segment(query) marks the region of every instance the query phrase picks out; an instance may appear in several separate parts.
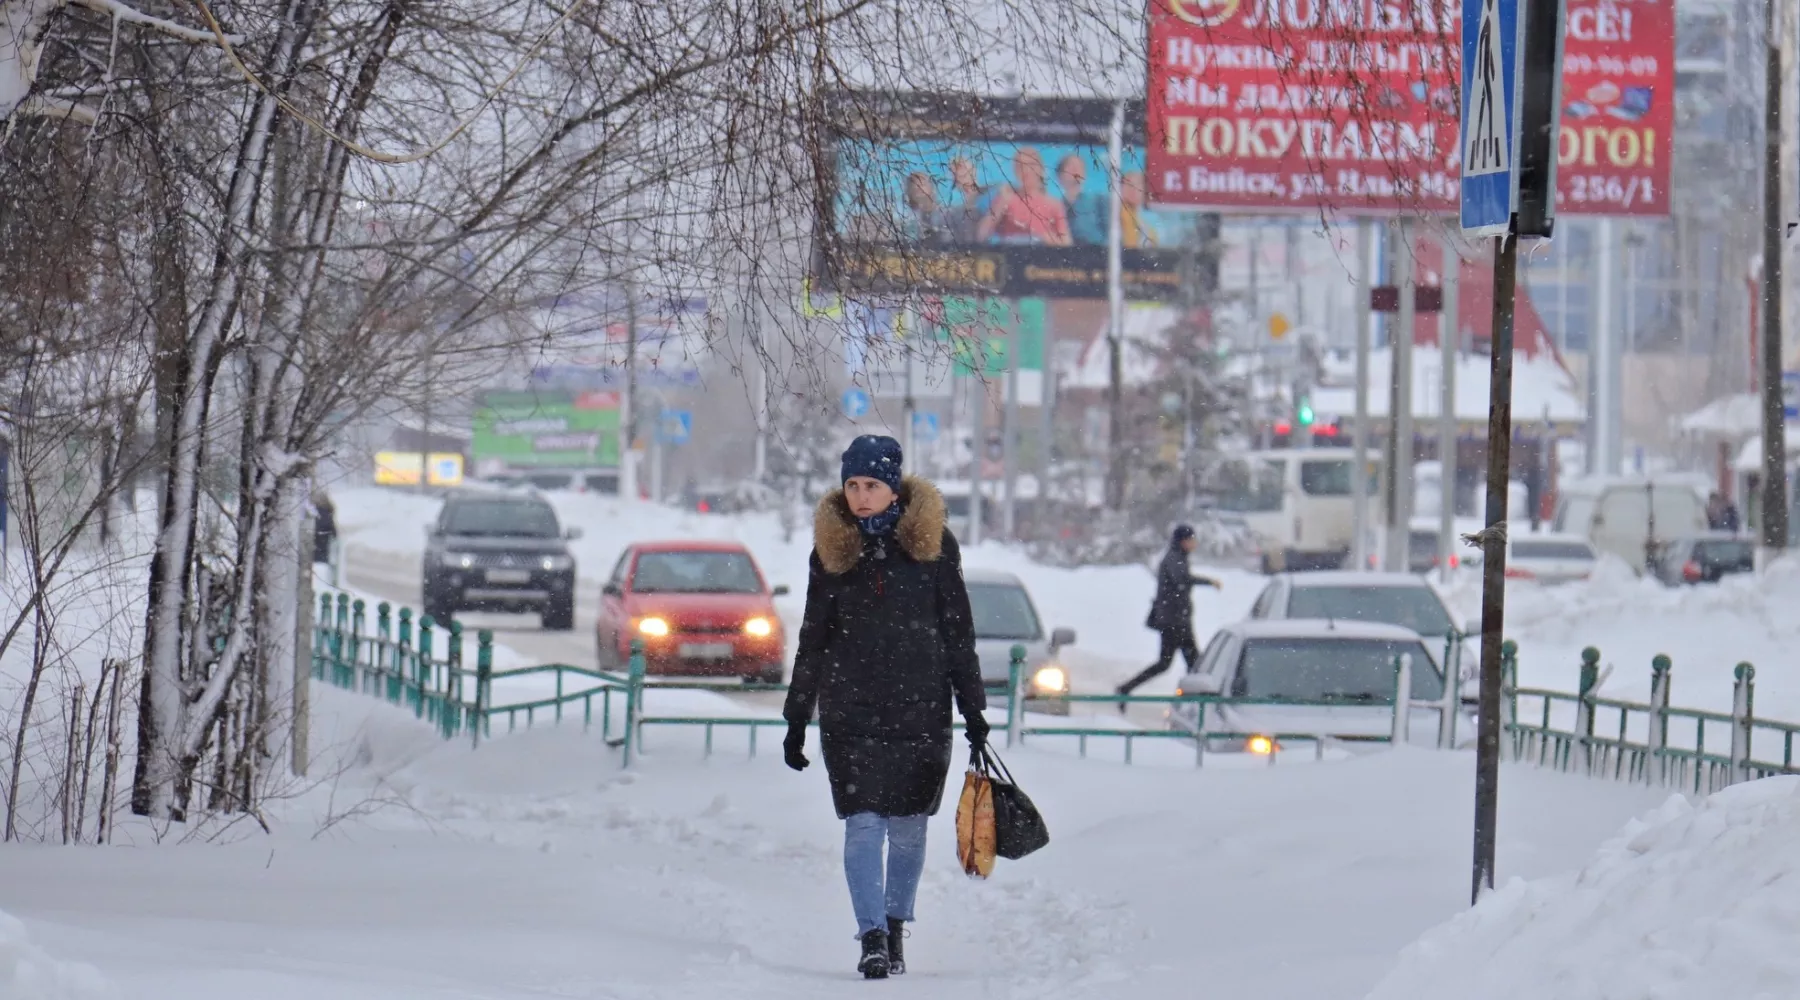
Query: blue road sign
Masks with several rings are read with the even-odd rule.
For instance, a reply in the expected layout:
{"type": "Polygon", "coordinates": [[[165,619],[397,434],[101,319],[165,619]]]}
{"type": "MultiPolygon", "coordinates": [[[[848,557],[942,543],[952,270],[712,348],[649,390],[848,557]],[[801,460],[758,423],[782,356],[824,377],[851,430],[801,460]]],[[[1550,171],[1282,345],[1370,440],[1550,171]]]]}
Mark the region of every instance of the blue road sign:
{"type": "Polygon", "coordinates": [[[1800,420],[1800,372],[1782,372],[1782,383],[1784,407],[1784,415],[1786,420],[1800,420]]]}
{"type": "Polygon", "coordinates": [[[1520,0],[1462,0],[1462,18],[1461,227],[1466,236],[1505,235],[1517,208],[1519,135],[1522,105],[1519,92],[1520,0]]]}
{"type": "Polygon", "coordinates": [[[915,412],[912,416],[912,429],[915,442],[923,444],[931,443],[937,440],[939,432],[939,423],[937,414],[926,412],[915,412]]]}
{"type": "Polygon", "coordinates": [[[692,418],[691,411],[665,409],[660,412],[657,431],[659,439],[663,444],[678,445],[687,443],[691,437],[692,418]]]}
{"type": "Polygon", "coordinates": [[[870,398],[867,392],[860,388],[852,387],[845,390],[841,398],[841,404],[844,415],[850,419],[858,419],[866,414],[870,407],[870,398]]]}

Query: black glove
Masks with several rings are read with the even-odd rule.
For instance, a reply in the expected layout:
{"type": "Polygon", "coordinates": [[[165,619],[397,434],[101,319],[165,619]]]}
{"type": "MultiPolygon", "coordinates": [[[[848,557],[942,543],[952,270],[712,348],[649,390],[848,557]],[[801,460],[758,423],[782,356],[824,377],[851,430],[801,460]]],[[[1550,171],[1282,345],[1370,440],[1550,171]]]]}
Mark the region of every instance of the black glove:
{"type": "Polygon", "coordinates": [[[965,736],[969,743],[972,751],[978,751],[986,745],[990,730],[990,725],[982,715],[978,714],[965,719],[965,736]]]}
{"type": "Polygon", "coordinates": [[[808,767],[810,762],[803,752],[807,731],[806,724],[790,724],[783,746],[785,763],[793,770],[802,771],[808,767]]]}

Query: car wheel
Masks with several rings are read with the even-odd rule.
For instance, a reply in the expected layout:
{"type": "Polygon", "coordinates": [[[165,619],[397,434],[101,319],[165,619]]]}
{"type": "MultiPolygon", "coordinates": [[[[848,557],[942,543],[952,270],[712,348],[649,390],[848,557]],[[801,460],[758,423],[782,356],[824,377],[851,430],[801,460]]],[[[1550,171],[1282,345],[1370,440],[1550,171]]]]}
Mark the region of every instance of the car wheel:
{"type": "Polygon", "coordinates": [[[541,627],[547,631],[571,631],[574,626],[574,611],[572,599],[553,599],[542,610],[540,614],[541,627]]]}
{"type": "Polygon", "coordinates": [[[424,591],[423,614],[433,619],[435,623],[446,624],[452,619],[456,610],[455,604],[444,595],[427,586],[424,591]]]}
{"type": "Polygon", "coordinates": [[[782,684],[785,679],[785,668],[779,662],[765,666],[756,676],[749,676],[742,678],[745,684],[756,684],[777,685],[782,684]]]}

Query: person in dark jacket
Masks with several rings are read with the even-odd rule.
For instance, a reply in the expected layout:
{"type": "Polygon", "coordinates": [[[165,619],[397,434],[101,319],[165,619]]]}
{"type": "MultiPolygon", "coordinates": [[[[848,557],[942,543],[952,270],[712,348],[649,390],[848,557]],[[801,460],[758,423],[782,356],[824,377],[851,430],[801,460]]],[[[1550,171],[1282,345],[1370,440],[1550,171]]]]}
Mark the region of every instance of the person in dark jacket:
{"type": "Polygon", "coordinates": [[[972,617],[956,540],[946,526],[946,507],[938,489],[920,478],[901,475],[901,446],[890,437],[867,435],[856,438],[842,456],[842,488],[827,495],[816,509],[807,598],[784,716],[789,728],[783,749],[788,766],[802,771],[807,729],[817,707],[820,741],[837,816],[845,821],[845,871],[862,947],[858,970],[871,979],[904,972],[903,925],[912,920],[915,894],[923,870],[927,819],[938,811],[952,760],[953,707],[962,715],[971,748],[981,748],[989,730],[972,617]]]}
{"type": "Polygon", "coordinates": [[[313,563],[329,564],[332,559],[332,548],[337,536],[335,521],[335,508],[327,494],[321,491],[314,494],[313,501],[315,513],[313,563]]]}
{"type": "MultiPolygon", "coordinates": [[[[1191,672],[1200,656],[1192,629],[1192,602],[1191,589],[1195,584],[1219,588],[1219,583],[1212,578],[1192,575],[1188,558],[1196,543],[1194,529],[1183,523],[1174,529],[1169,547],[1158,568],[1157,587],[1146,625],[1160,634],[1160,646],[1158,660],[1119,687],[1119,695],[1129,695],[1139,686],[1168,670],[1177,651],[1181,652],[1191,672]]],[[[1124,712],[1127,705],[1121,701],[1119,711],[1124,712]]]]}

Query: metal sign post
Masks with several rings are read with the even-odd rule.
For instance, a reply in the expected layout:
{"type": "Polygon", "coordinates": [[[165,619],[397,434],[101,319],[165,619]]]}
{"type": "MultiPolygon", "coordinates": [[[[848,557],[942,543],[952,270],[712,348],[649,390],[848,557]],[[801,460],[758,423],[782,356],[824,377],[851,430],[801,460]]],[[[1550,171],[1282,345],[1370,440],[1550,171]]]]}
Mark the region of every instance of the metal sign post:
{"type": "Polygon", "coordinates": [[[1484,527],[1476,536],[1484,551],[1482,618],[1472,901],[1494,886],[1504,613],[1507,504],[1509,487],[1514,326],[1518,242],[1521,237],[1549,237],[1553,226],[1563,29],[1562,0],[1463,0],[1462,44],[1463,68],[1461,225],[1466,236],[1495,236],[1494,294],[1487,451],[1488,479],[1484,527]]]}

